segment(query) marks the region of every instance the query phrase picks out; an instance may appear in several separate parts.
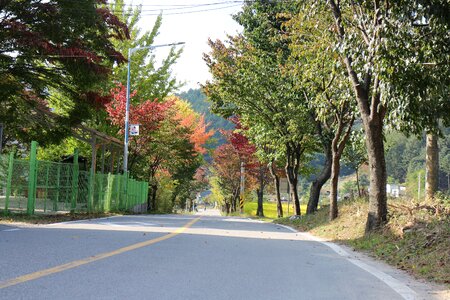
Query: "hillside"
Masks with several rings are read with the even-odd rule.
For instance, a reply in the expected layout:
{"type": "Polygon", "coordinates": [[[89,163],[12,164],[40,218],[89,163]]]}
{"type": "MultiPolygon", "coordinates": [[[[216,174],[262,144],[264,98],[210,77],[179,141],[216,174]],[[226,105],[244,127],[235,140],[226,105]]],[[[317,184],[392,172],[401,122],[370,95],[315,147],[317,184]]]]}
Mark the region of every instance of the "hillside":
{"type": "Polygon", "coordinates": [[[210,110],[210,104],[205,96],[200,89],[190,89],[186,92],[181,92],[178,96],[187,101],[191,104],[193,109],[197,112],[204,115],[206,123],[209,124],[209,129],[214,129],[215,133],[213,137],[213,142],[207,148],[214,148],[226,142],[224,138],[220,133],[218,129],[229,130],[235,126],[232,123],[225,119],[212,113],[210,110]]]}

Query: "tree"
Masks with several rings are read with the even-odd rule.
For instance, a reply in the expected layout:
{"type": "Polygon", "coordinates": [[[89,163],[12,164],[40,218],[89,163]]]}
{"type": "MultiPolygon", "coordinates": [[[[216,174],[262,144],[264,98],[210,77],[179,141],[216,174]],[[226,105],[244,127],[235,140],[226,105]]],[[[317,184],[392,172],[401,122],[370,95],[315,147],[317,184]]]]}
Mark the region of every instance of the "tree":
{"type": "Polygon", "coordinates": [[[387,222],[386,169],[384,153],[383,128],[387,108],[381,97],[381,76],[379,69],[380,50],[382,46],[382,40],[385,36],[383,30],[388,12],[379,0],[372,3],[357,3],[348,1],[340,2],[329,0],[328,4],[332,15],[335,21],[335,32],[337,40],[337,44],[357,101],[366,136],[366,146],[369,160],[370,178],[370,188],[369,209],[365,232],[369,232],[387,222]]]}
{"type": "Polygon", "coordinates": [[[205,116],[205,122],[210,124],[211,128],[215,130],[215,133],[210,141],[213,143],[209,145],[210,148],[214,148],[227,142],[218,129],[228,130],[233,130],[234,126],[231,122],[224,118],[220,116],[213,114],[210,107],[211,103],[207,101],[206,95],[199,89],[189,89],[188,91],[180,93],[179,96],[187,101],[191,104],[193,109],[197,112],[205,116]]]}
{"type": "Polygon", "coordinates": [[[26,141],[37,139],[42,144],[60,140],[68,134],[70,126],[80,123],[82,119],[87,117],[88,108],[99,100],[98,88],[108,76],[114,63],[121,63],[126,60],[114,47],[108,37],[114,36],[121,41],[129,37],[127,27],[107,8],[101,5],[105,2],[100,0],[62,1],[40,1],[34,0],[16,1],[8,0],[1,2],[0,7],[2,12],[0,36],[2,43],[0,47],[0,96],[2,105],[1,118],[6,121],[15,120],[8,129],[16,138],[26,141]],[[46,128],[45,124],[32,120],[39,117],[30,111],[37,103],[46,104],[53,96],[50,90],[56,90],[70,106],[67,116],[60,116],[56,121],[58,125],[53,128],[46,128]]]}
{"type": "Polygon", "coordinates": [[[231,210],[232,204],[239,197],[240,179],[240,159],[238,154],[234,147],[228,143],[217,147],[212,156],[213,158],[212,170],[213,176],[218,179],[213,179],[213,188],[219,189],[214,193],[222,195],[225,207],[225,210],[228,214],[231,210]]]}
{"type": "MultiPolygon", "coordinates": [[[[136,177],[148,181],[150,185],[151,191],[148,201],[148,207],[154,210],[158,209],[157,193],[159,188],[158,179],[163,174],[175,181],[175,190],[172,196],[172,205],[176,197],[180,195],[182,190],[186,190],[186,186],[190,186],[194,176],[202,161],[201,154],[205,151],[204,146],[208,139],[214,132],[208,131],[202,117],[197,115],[187,103],[175,97],[168,97],[165,101],[149,100],[135,104],[130,104],[130,120],[141,125],[140,136],[130,138],[130,169],[136,177]]],[[[120,129],[118,134],[123,135],[126,97],[126,88],[119,84],[118,88],[112,90],[112,101],[106,105],[106,110],[112,123],[120,129]]],[[[133,92],[132,97],[137,93],[133,92]]]]}
{"type": "MultiPolygon", "coordinates": [[[[160,63],[155,62],[154,50],[150,49],[140,49],[132,54],[131,75],[131,90],[138,91],[134,101],[139,101],[143,99],[158,99],[161,101],[181,85],[174,77],[171,71],[171,67],[175,64],[183,49],[178,50],[174,47],[172,47],[164,60],[160,63]]],[[[110,10],[123,12],[117,16],[123,23],[127,24],[130,32],[130,40],[122,40],[114,39],[114,45],[125,57],[131,48],[147,47],[153,45],[156,37],[158,36],[162,23],[162,15],[158,16],[151,30],[142,32],[137,23],[142,19],[142,5],[136,6],[126,6],[124,0],[115,0],[109,3],[110,10]]],[[[113,83],[116,81],[126,84],[127,80],[127,68],[124,66],[117,66],[113,71],[113,83]]]]}
{"type": "Polygon", "coordinates": [[[387,85],[385,93],[401,109],[395,111],[393,122],[395,127],[408,134],[420,136],[426,131],[426,194],[428,199],[432,199],[438,188],[439,164],[438,136],[442,134],[442,129],[438,126],[442,122],[448,126],[450,122],[450,117],[448,113],[450,106],[448,99],[450,79],[448,35],[450,2],[446,1],[403,1],[392,7],[392,15],[397,17],[393,20],[390,20],[393,26],[389,26],[386,31],[389,36],[385,60],[389,63],[389,67],[381,71],[385,82],[396,83],[387,85]]]}
{"type": "MultiPolygon", "coordinates": [[[[229,118],[235,125],[235,130],[232,131],[228,138],[231,143],[239,155],[241,162],[241,166],[244,166],[245,174],[247,178],[250,176],[258,180],[259,186],[256,190],[258,200],[257,211],[256,213],[258,217],[264,217],[263,202],[265,188],[268,182],[268,168],[262,159],[261,161],[261,151],[257,151],[255,144],[252,144],[247,136],[252,136],[249,128],[242,126],[240,119],[238,117],[229,118]]],[[[266,149],[266,145],[260,146],[259,148],[266,149]]]]}
{"type": "Polygon", "coordinates": [[[254,1],[245,4],[242,12],[237,15],[236,20],[245,27],[243,35],[229,38],[229,46],[220,41],[210,41],[211,53],[205,56],[205,60],[213,76],[213,81],[206,83],[202,88],[213,103],[213,110],[218,113],[227,116],[234,114],[240,115],[248,128],[257,128],[272,137],[276,138],[282,146],[276,151],[282,151],[286,160],[285,170],[289,182],[296,214],[300,215],[300,207],[297,186],[301,160],[305,152],[310,149],[313,140],[310,135],[311,129],[305,97],[296,87],[295,80],[287,71],[287,60],[289,56],[288,42],[282,37],[281,30],[283,21],[276,17],[279,12],[284,12],[285,5],[293,9],[297,6],[289,3],[254,1]],[[266,31],[274,34],[267,36],[266,31]]]}
{"type": "MultiPolygon", "coordinates": [[[[340,159],[350,135],[355,118],[353,98],[346,79],[345,69],[339,64],[334,63],[339,54],[330,46],[334,41],[334,36],[328,29],[333,25],[332,17],[312,11],[301,11],[287,23],[290,32],[292,55],[294,62],[292,69],[295,71],[299,88],[303,90],[308,102],[313,117],[326,154],[331,154],[331,175],[330,212],[330,220],[335,219],[338,214],[337,200],[338,190],[338,183],[340,168],[340,159]]],[[[314,211],[315,198],[310,205],[310,211],[314,211]]],[[[327,174],[326,169],[322,173],[327,174]]]]}

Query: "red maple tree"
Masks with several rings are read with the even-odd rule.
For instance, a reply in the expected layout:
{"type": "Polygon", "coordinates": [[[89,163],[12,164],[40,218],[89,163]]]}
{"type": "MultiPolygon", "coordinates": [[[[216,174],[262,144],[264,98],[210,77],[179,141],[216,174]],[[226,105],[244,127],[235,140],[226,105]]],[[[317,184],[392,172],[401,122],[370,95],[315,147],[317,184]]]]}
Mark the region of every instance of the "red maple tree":
{"type": "MultiPolygon", "coordinates": [[[[135,105],[131,103],[130,104],[129,124],[139,124],[144,136],[145,136],[153,132],[159,128],[160,124],[166,117],[166,112],[174,103],[172,100],[161,102],[154,100],[147,100],[135,105]]],[[[119,133],[124,135],[124,128],[126,109],[126,87],[120,83],[117,87],[111,90],[111,97],[112,99],[109,103],[105,104],[105,108],[109,116],[109,118],[112,123],[120,128],[119,133]]],[[[136,91],[130,92],[130,99],[136,95],[136,91]]]]}

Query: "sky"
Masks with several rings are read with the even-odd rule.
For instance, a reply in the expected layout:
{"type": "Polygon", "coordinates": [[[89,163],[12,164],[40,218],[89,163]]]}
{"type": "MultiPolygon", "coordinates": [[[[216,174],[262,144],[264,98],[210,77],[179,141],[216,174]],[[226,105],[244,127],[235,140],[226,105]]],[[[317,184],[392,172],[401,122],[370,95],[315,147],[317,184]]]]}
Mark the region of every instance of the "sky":
{"type": "MultiPolygon", "coordinates": [[[[183,91],[192,88],[198,88],[198,82],[202,83],[211,78],[209,74],[208,69],[202,58],[204,53],[209,51],[208,38],[225,40],[228,34],[233,35],[241,30],[240,26],[232,19],[231,15],[237,13],[240,9],[242,3],[240,1],[222,0],[135,0],[130,4],[135,5],[142,4],[142,17],[139,25],[143,31],[150,31],[154,24],[157,15],[162,10],[163,17],[162,24],[159,35],[156,39],[154,45],[181,42],[185,42],[183,53],[176,64],[173,68],[173,72],[177,80],[186,83],[184,87],[179,90],[183,91]]],[[[155,50],[156,60],[160,61],[165,58],[168,48],[159,48],[155,50]]]]}

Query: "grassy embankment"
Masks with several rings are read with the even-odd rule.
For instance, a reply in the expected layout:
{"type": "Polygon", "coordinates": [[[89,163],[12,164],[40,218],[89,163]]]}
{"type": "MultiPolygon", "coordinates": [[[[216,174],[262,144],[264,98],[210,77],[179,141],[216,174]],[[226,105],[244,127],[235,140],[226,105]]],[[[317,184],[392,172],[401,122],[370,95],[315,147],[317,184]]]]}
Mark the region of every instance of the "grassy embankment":
{"type": "Polygon", "coordinates": [[[329,207],[325,206],[313,215],[305,215],[300,219],[292,221],[287,218],[278,219],[275,222],[292,226],[301,231],[308,231],[315,235],[329,240],[348,245],[385,261],[418,277],[450,286],[450,200],[448,197],[428,204],[425,202],[417,203],[405,200],[389,200],[388,204],[389,210],[389,221],[383,229],[366,236],[364,234],[364,230],[368,207],[368,202],[362,199],[350,201],[343,201],[339,203],[339,217],[330,222],[328,218],[329,207]]]}

